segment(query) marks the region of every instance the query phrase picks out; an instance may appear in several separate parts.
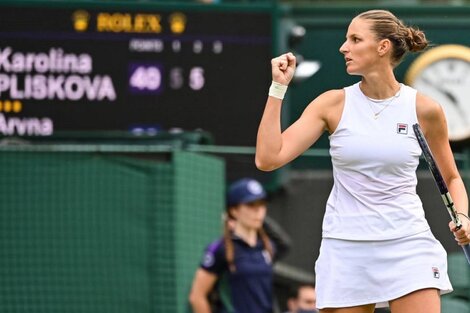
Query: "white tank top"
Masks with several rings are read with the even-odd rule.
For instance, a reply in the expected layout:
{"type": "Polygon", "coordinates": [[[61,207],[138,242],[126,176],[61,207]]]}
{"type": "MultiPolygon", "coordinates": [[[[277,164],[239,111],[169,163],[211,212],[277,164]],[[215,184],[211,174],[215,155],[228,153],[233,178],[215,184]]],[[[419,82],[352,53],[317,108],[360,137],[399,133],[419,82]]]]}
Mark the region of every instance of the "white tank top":
{"type": "Polygon", "coordinates": [[[429,226],[425,218],[421,201],[416,192],[417,179],[416,172],[421,151],[411,126],[417,122],[416,107],[416,90],[402,84],[399,93],[394,97],[381,103],[376,103],[364,95],[357,84],[345,88],[345,100],[343,112],[339,123],[334,133],[330,135],[330,152],[333,166],[334,184],[327,203],[323,224],[323,237],[353,240],[388,240],[407,236],[427,230],[429,226]],[[374,112],[381,112],[375,119],[374,112]]]}

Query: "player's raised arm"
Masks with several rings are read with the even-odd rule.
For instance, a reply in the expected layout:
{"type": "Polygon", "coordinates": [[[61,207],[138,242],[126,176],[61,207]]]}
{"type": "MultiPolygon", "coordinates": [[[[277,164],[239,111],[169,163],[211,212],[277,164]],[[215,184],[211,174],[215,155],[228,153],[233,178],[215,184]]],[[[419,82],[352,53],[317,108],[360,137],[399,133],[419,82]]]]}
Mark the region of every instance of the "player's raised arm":
{"type": "Polygon", "coordinates": [[[326,128],[325,117],[325,107],[330,101],[337,102],[339,93],[334,93],[328,92],[315,99],[306,109],[300,118],[286,130],[282,133],[281,124],[281,113],[282,101],[288,85],[292,79],[295,71],[296,63],[295,56],[291,53],[287,53],[275,58],[271,60],[273,81],[269,91],[269,95],[259,127],[258,132],[256,150],[256,166],[261,170],[268,171],[276,169],[284,165],[299,155],[311,146],[320,136],[326,128]]]}

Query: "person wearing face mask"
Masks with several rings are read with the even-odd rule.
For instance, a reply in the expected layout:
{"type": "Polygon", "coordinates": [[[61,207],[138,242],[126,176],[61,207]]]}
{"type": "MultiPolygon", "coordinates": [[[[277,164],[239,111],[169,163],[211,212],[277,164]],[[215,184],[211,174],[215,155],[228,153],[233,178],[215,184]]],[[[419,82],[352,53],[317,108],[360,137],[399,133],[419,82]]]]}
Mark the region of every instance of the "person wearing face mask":
{"type": "Polygon", "coordinates": [[[354,17],[349,24],[344,42],[338,50],[344,57],[346,73],[360,77],[354,85],[326,91],[310,102],[300,117],[284,131],[281,122],[282,100],[295,71],[296,59],[292,53],[286,53],[271,60],[272,81],[258,131],[255,162],[260,170],[271,171],[284,166],[313,145],[324,133],[328,131],[334,182],[326,207],[322,229],[322,239],[319,256],[315,264],[315,283],[317,291],[317,307],[321,313],[372,313],[377,308],[390,307],[392,313],[440,313],[440,295],[451,292],[452,288],[447,272],[446,252],[440,242],[435,238],[425,217],[423,205],[416,191],[417,181],[416,172],[422,152],[411,126],[419,122],[463,222],[460,229],[451,221],[449,227],[459,245],[468,245],[470,241],[470,222],[468,218],[468,196],[462,179],[458,171],[448,139],[448,129],[443,109],[436,101],[397,80],[394,70],[407,54],[424,50],[429,45],[424,32],[415,27],[407,26],[388,10],[369,10],[354,17]]]}

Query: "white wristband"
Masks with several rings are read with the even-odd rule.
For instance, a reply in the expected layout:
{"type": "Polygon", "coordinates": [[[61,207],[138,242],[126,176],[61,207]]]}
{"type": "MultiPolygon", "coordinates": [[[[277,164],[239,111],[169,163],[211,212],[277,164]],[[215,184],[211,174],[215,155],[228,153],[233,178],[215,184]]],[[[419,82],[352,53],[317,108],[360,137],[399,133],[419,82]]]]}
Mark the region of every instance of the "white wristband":
{"type": "Polygon", "coordinates": [[[288,87],[287,85],[284,85],[274,81],[272,81],[272,83],[269,89],[269,91],[268,95],[282,100],[283,99],[288,87]]]}

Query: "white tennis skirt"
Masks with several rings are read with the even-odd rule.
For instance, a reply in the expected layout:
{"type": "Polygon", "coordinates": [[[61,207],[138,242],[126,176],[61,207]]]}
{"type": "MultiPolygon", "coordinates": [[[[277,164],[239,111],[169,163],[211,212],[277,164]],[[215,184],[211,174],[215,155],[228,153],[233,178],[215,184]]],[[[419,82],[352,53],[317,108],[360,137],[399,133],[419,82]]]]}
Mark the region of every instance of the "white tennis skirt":
{"type": "Polygon", "coordinates": [[[428,288],[437,288],[443,294],[451,292],[452,288],[447,272],[447,254],[440,242],[436,240],[431,231],[427,231],[403,238],[383,241],[353,241],[328,238],[323,238],[320,249],[320,253],[315,265],[316,278],[317,308],[334,308],[356,306],[375,303],[377,307],[387,307],[390,300],[396,299],[417,290],[428,288]]]}

